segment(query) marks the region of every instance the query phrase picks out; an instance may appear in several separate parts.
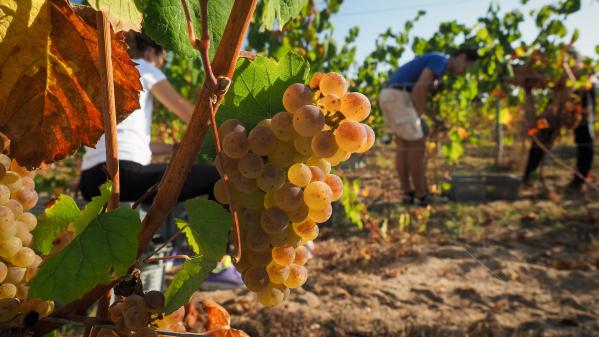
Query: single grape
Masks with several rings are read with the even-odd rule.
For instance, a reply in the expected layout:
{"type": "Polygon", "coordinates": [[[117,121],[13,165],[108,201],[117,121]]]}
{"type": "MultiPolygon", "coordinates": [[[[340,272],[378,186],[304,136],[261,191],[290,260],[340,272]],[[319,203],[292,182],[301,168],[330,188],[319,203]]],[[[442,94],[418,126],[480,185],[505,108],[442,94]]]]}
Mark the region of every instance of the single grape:
{"type": "Polygon", "coordinates": [[[265,193],[264,202],[264,207],[265,209],[269,208],[274,207],[276,206],[275,195],[276,191],[274,192],[267,192],[265,193]]]}
{"type": "Polygon", "coordinates": [[[28,298],[29,287],[26,285],[22,283],[16,285],[17,287],[17,292],[16,297],[22,300],[24,300],[28,298]]]}
{"type": "Polygon", "coordinates": [[[251,249],[247,251],[248,259],[251,265],[255,267],[264,267],[268,265],[272,260],[271,256],[270,251],[266,250],[262,251],[255,251],[251,249]]]}
{"type": "MultiPolygon", "coordinates": [[[[2,298],[0,301],[0,323],[8,322],[14,318],[19,314],[19,310],[21,305],[18,299],[12,298],[2,298]]],[[[4,167],[1,164],[0,167],[4,167]]]]}
{"type": "Polygon", "coordinates": [[[264,156],[271,152],[274,148],[276,144],[276,138],[274,133],[270,126],[263,125],[259,125],[250,131],[248,138],[250,148],[251,152],[255,154],[260,156],[264,156]]]}
{"type": "MultiPolygon", "coordinates": [[[[217,202],[226,205],[229,203],[228,197],[227,188],[224,178],[220,178],[215,184],[213,190],[214,196],[217,202]]],[[[230,189],[233,186],[229,186],[230,189]]]]}
{"type": "Polygon", "coordinates": [[[264,207],[263,206],[264,193],[258,189],[256,189],[250,193],[248,193],[242,194],[241,199],[241,205],[246,208],[253,210],[260,210],[264,207]]]}
{"type": "Polygon", "coordinates": [[[260,303],[266,307],[270,307],[275,306],[284,302],[287,297],[289,293],[289,289],[283,286],[269,285],[267,288],[257,293],[257,298],[260,303]]]}
{"type": "Polygon", "coordinates": [[[276,138],[280,140],[285,142],[292,141],[296,134],[293,127],[293,115],[291,112],[283,111],[274,115],[271,121],[271,128],[276,138]]]}
{"type": "Polygon", "coordinates": [[[145,299],[140,295],[136,294],[132,294],[132,295],[126,297],[124,301],[123,313],[124,313],[130,308],[137,307],[141,307],[145,306],[145,299]]]}
{"type": "Polygon", "coordinates": [[[233,177],[231,181],[233,186],[239,191],[246,194],[251,193],[256,190],[257,190],[258,187],[255,179],[246,178],[246,177],[242,175],[238,175],[238,176],[233,177]]]}
{"type": "Polygon", "coordinates": [[[264,268],[260,267],[250,267],[243,275],[243,280],[248,290],[255,292],[261,291],[267,287],[269,283],[269,279],[268,274],[264,268]]]}
{"type": "MultiPolygon", "coordinates": [[[[9,207],[0,205],[0,224],[5,224],[9,225],[13,223],[15,219],[15,215],[9,207]]],[[[6,236],[8,235],[2,235],[2,233],[0,233],[0,237],[6,236]]],[[[13,235],[8,236],[9,237],[13,235]]]]}
{"type": "Polygon", "coordinates": [[[0,256],[7,260],[11,260],[9,259],[18,252],[22,247],[22,243],[20,239],[16,237],[12,237],[8,239],[3,241],[0,241],[0,256]]]}
{"type": "Polygon", "coordinates": [[[304,187],[308,185],[312,178],[312,173],[309,167],[302,163],[296,163],[289,168],[288,173],[288,180],[293,184],[300,187],[304,187]]]}
{"type": "MultiPolygon", "coordinates": [[[[12,162],[11,158],[6,155],[2,153],[0,153],[0,164],[6,168],[7,172],[10,168],[11,162],[12,162]]],[[[0,151],[3,150],[5,149],[1,149],[0,151]]]]}
{"type": "Polygon", "coordinates": [[[144,304],[139,306],[134,306],[129,308],[124,312],[123,316],[125,325],[131,330],[135,330],[140,329],[146,326],[149,322],[150,314],[144,304]]]}
{"type": "Polygon", "coordinates": [[[331,166],[336,166],[345,161],[349,158],[351,154],[347,152],[340,148],[338,148],[337,152],[333,155],[329,157],[325,159],[330,163],[331,166]]]}
{"type": "Polygon", "coordinates": [[[271,235],[269,235],[269,242],[271,246],[276,247],[283,246],[281,245],[287,244],[289,234],[289,230],[287,230],[271,235]]]}
{"type": "Polygon", "coordinates": [[[288,216],[284,211],[277,207],[275,207],[264,210],[261,217],[261,226],[264,231],[269,234],[273,235],[277,233],[282,232],[286,230],[289,224],[289,220],[288,216]]]}
{"type": "Polygon", "coordinates": [[[119,318],[122,317],[123,313],[124,305],[123,301],[117,301],[112,304],[109,308],[109,318],[113,321],[114,321],[119,318]]]}
{"type": "Polygon", "coordinates": [[[36,228],[37,224],[37,218],[32,213],[28,212],[24,212],[23,214],[19,216],[18,220],[26,224],[29,231],[33,231],[36,228]]]}
{"type": "Polygon", "coordinates": [[[360,123],[354,121],[344,120],[335,131],[335,136],[338,144],[340,148],[347,152],[353,152],[359,149],[362,144],[366,141],[367,135],[365,130],[360,123]]]}
{"type": "Polygon", "coordinates": [[[218,132],[220,139],[222,139],[230,133],[235,132],[245,132],[245,128],[241,122],[239,120],[235,119],[229,119],[221,123],[221,124],[218,128],[218,132]]]}
{"type": "Polygon", "coordinates": [[[340,199],[342,195],[343,191],[343,182],[340,177],[334,174],[329,174],[324,177],[324,181],[330,188],[332,192],[332,201],[336,201],[340,199]]]}
{"type": "Polygon", "coordinates": [[[279,265],[275,263],[273,261],[266,266],[266,270],[269,276],[269,279],[271,283],[276,284],[282,284],[287,278],[289,274],[289,268],[286,266],[279,265]]]}
{"type": "Polygon", "coordinates": [[[303,106],[312,103],[312,98],[313,94],[309,86],[299,83],[294,83],[287,87],[283,95],[283,100],[282,98],[283,105],[286,111],[293,113],[298,109],[303,106]]]}
{"type": "Polygon", "coordinates": [[[149,291],[144,294],[144,298],[147,306],[150,310],[151,312],[156,313],[161,313],[163,308],[164,308],[165,300],[164,294],[163,294],[159,291],[149,291]]]}
{"type": "Polygon", "coordinates": [[[245,133],[241,132],[231,132],[223,138],[222,143],[222,149],[225,154],[231,158],[236,158],[238,159],[244,156],[249,150],[249,141],[245,133]]]}
{"type": "Polygon", "coordinates": [[[290,264],[294,261],[295,255],[295,248],[289,245],[283,245],[281,246],[272,248],[272,258],[275,263],[282,266],[286,266],[290,264]]]}
{"type": "Polygon", "coordinates": [[[312,138],[310,137],[303,137],[298,135],[294,138],[293,142],[295,150],[300,154],[304,156],[311,156],[312,154],[312,150],[311,146],[312,138]]]}
{"type": "Polygon", "coordinates": [[[257,178],[257,184],[259,188],[265,192],[273,192],[280,188],[284,184],[286,180],[286,174],[282,169],[271,163],[266,163],[261,176],[257,178]]]}
{"type": "Polygon", "coordinates": [[[259,226],[255,226],[250,229],[247,233],[246,240],[247,247],[252,250],[257,251],[270,251],[269,238],[267,233],[259,226]]]}
{"type": "Polygon", "coordinates": [[[314,209],[323,209],[327,207],[332,201],[332,191],[330,187],[324,182],[320,181],[311,182],[304,190],[304,201],[309,208],[314,209]]]}
{"type": "Polygon", "coordinates": [[[330,94],[320,99],[320,102],[326,111],[330,112],[334,112],[339,111],[341,105],[341,101],[338,96],[330,94]]]}
{"type": "Polygon", "coordinates": [[[23,246],[28,247],[31,243],[33,239],[33,235],[32,234],[29,230],[27,224],[24,223],[20,221],[15,221],[14,223],[15,223],[17,228],[15,236],[21,240],[23,246]]]}
{"type": "Polygon", "coordinates": [[[332,213],[332,208],[331,204],[328,204],[326,208],[322,209],[313,209],[311,208],[309,209],[308,218],[313,221],[319,223],[323,223],[325,222],[331,217],[332,213]]]}
{"type": "Polygon", "coordinates": [[[291,211],[296,209],[300,207],[303,202],[303,196],[302,189],[290,183],[285,183],[282,187],[275,192],[275,202],[277,206],[281,209],[285,211],[291,211]]]}
{"type": "Polygon", "coordinates": [[[289,288],[298,288],[302,286],[306,282],[307,278],[307,270],[304,266],[293,264],[289,266],[289,275],[283,284],[289,288]]]}
{"type": "Polygon", "coordinates": [[[10,189],[11,193],[16,191],[20,189],[22,186],[21,177],[18,173],[11,171],[7,171],[4,176],[0,181],[0,183],[5,185],[10,189]]]}
{"type": "Polygon", "coordinates": [[[293,127],[296,132],[302,136],[307,137],[311,137],[315,135],[322,130],[325,125],[325,119],[324,115],[319,108],[313,105],[304,105],[295,112],[293,116],[293,127]]]}
{"type": "Polygon", "coordinates": [[[331,168],[331,164],[325,159],[324,158],[312,157],[306,161],[306,164],[310,166],[316,166],[320,168],[323,174],[327,174],[330,172],[331,168]]]}
{"type": "Polygon", "coordinates": [[[4,204],[4,206],[9,207],[12,212],[14,216],[14,218],[16,218],[20,217],[23,213],[23,207],[20,202],[17,201],[13,199],[11,199],[4,204]]]}
{"type": "Polygon", "coordinates": [[[309,85],[312,89],[318,89],[320,81],[324,74],[320,72],[316,72],[312,77],[310,80],[309,85]]]}
{"type": "Polygon", "coordinates": [[[293,164],[294,162],[295,149],[292,143],[288,142],[277,142],[275,147],[268,155],[268,159],[275,165],[281,168],[287,168],[293,164]]]}
{"type": "Polygon", "coordinates": [[[14,284],[10,283],[5,283],[1,285],[0,286],[0,299],[12,298],[16,297],[17,289],[17,288],[14,284]]]}
{"type": "Polygon", "coordinates": [[[311,178],[312,176],[311,182],[318,181],[322,181],[324,177],[324,175],[322,171],[319,167],[315,166],[309,166],[309,168],[311,172],[311,178]]]}
{"type": "Polygon", "coordinates": [[[28,176],[26,176],[21,178],[22,188],[33,190],[35,189],[35,183],[33,178],[28,176]]]}
{"type": "Polygon", "coordinates": [[[299,265],[303,265],[310,259],[311,255],[310,251],[304,246],[300,246],[296,248],[295,249],[295,258],[293,262],[294,264],[299,265]]]}
{"type": "MultiPolygon", "coordinates": [[[[11,238],[15,236],[18,230],[18,223],[15,221],[8,222],[4,221],[0,221],[0,240],[6,240],[11,238]]],[[[9,210],[8,210],[10,213],[12,217],[12,212],[9,210]]]]}
{"type": "Polygon", "coordinates": [[[320,81],[319,86],[320,90],[324,96],[331,95],[335,95],[338,97],[343,97],[347,90],[347,82],[341,74],[332,72],[323,75],[320,81]]]}
{"type": "Polygon", "coordinates": [[[366,133],[366,141],[360,145],[360,147],[354,152],[358,153],[362,153],[366,152],[371,149],[375,142],[375,134],[372,128],[369,126],[365,124],[361,124],[366,133]]]}
{"type": "Polygon", "coordinates": [[[27,270],[27,268],[9,265],[7,270],[7,274],[5,279],[4,282],[7,283],[18,284],[23,281],[25,275],[27,270]]]}
{"type": "Polygon", "coordinates": [[[254,179],[261,175],[262,171],[264,167],[264,163],[261,157],[257,155],[252,153],[248,153],[243,157],[239,159],[239,170],[241,174],[247,178],[254,179]]]}
{"type": "Polygon", "coordinates": [[[323,158],[329,157],[335,154],[338,150],[338,146],[333,132],[329,130],[321,131],[312,138],[311,145],[312,151],[314,155],[323,158]]]}
{"type": "MultiPolygon", "coordinates": [[[[319,233],[319,229],[315,222],[311,220],[307,220],[301,223],[293,223],[292,226],[296,234],[301,237],[303,241],[313,241],[317,237],[319,233]]],[[[290,263],[293,261],[291,259],[290,263]]]]}
{"type": "Polygon", "coordinates": [[[4,184],[0,184],[0,204],[5,204],[10,198],[11,192],[9,188],[5,185],[4,184]]]}
{"type": "Polygon", "coordinates": [[[221,177],[227,175],[230,177],[236,176],[236,175],[240,174],[238,170],[238,165],[239,159],[234,159],[227,156],[221,152],[215,160],[214,164],[218,171],[221,177]]]}
{"type": "Polygon", "coordinates": [[[306,220],[308,216],[308,212],[309,210],[308,208],[302,200],[301,206],[296,209],[292,211],[287,212],[290,220],[292,222],[301,222],[306,220]]]}
{"type": "Polygon", "coordinates": [[[8,269],[8,268],[4,262],[0,261],[0,283],[4,281],[7,275],[8,269]]]}
{"type": "Polygon", "coordinates": [[[351,92],[344,95],[341,99],[340,106],[340,110],[347,119],[358,122],[363,121],[370,114],[371,108],[371,104],[368,98],[364,95],[358,92],[351,92]]]}
{"type": "Polygon", "coordinates": [[[22,188],[12,194],[12,198],[17,201],[21,204],[24,211],[26,211],[32,208],[37,204],[38,200],[38,195],[36,191],[22,188]]]}

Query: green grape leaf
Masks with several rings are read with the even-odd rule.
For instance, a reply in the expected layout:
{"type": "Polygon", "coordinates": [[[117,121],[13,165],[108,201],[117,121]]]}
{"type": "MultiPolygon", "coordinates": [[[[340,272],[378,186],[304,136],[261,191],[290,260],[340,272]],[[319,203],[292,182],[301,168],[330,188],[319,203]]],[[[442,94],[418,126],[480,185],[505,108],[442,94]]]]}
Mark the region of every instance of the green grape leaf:
{"type": "MultiPolygon", "coordinates": [[[[182,5],[180,0],[151,0],[144,3],[144,32],[148,35],[156,42],[164,47],[168,50],[185,57],[193,57],[198,55],[198,51],[193,48],[190,43],[188,34],[186,21],[182,5]]],[[[234,0],[209,0],[207,9],[208,15],[208,27],[211,40],[209,54],[211,59],[213,57],[222,37],[225,27],[233,5],[234,0]]],[[[195,32],[197,38],[201,38],[200,1],[186,0],[190,13],[195,32]]]]}
{"type": "Polygon", "coordinates": [[[90,6],[97,10],[101,10],[107,12],[109,15],[109,19],[115,31],[127,31],[132,30],[137,31],[141,31],[141,24],[143,17],[141,10],[140,0],[89,0],[88,2],[90,6]]]}
{"type": "Polygon", "coordinates": [[[101,194],[98,196],[92,197],[92,199],[84,208],[79,217],[78,216],[68,228],[76,235],[79,233],[101,212],[111,196],[113,187],[112,181],[108,181],[101,185],[99,189],[101,194]]]}
{"type": "Polygon", "coordinates": [[[187,222],[181,219],[176,219],[175,222],[177,226],[185,235],[189,245],[192,249],[195,254],[199,254],[200,253],[200,249],[198,244],[195,239],[192,231],[187,222]]]}
{"type": "Polygon", "coordinates": [[[125,275],[131,265],[136,260],[138,245],[137,236],[141,228],[141,223],[137,212],[128,208],[120,208],[113,211],[99,215],[76,238],[60,252],[48,258],[41,266],[35,277],[29,283],[30,288],[29,295],[33,298],[70,302],[79,298],[98,284],[106,284],[118,277],[125,275]]]}
{"type": "Polygon", "coordinates": [[[38,224],[32,233],[34,238],[32,245],[33,249],[39,252],[43,255],[47,255],[52,250],[52,243],[60,234],[66,230],[69,224],[80,215],[80,211],[75,201],[69,196],[61,194],[54,204],[50,207],[45,209],[44,213],[38,217],[38,224]]]}
{"type": "MultiPolygon", "coordinates": [[[[238,60],[232,83],[216,116],[218,124],[228,119],[235,118],[241,121],[248,131],[262,120],[270,118],[275,114],[284,110],[282,102],[283,93],[290,84],[305,82],[309,69],[309,65],[301,56],[290,52],[285,55],[279,60],[263,56],[257,56],[255,60],[243,59],[238,60]]],[[[204,141],[202,153],[214,156],[214,139],[209,132],[204,141]]]]}
{"type": "Polygon", "coordinates": [[[165,303],[165,313],[170,313],[187,303],[192,294],[197,291],[199,287],[209,274],[216,266],[218,262],[207,259],[202,255],[198,255],[190,260],[186,261],[177,273],[165,293],[166,302],[165,303]]]}
{"type": "MultiPolygon", "coordinates": [[[[190,296],[199,288],[201,284],[225,254],[228,238],[228,234],[233,221],[230,213],[216,202],[206,199],[196,198],[185,201],[185,207],[189,216],[188,227],[184,230],[193,249],[198,255],[191,260],[185,262],[182,268],[176,275],[165,294],[166,299],[165,310],[168,314],[188,302],[190,296]]],[[[180,221],[176,223],[180,229],[186,223],[180,221]]]]}
{"type": "Polygon", "coordinates": [[[279,28],[283,27],[288,21],[300,14],[301,10],[305,7],[307,0],[264,0],[261,16],[261,29],[265,28],[269,30],[273,29],[276,19],[279,28]]]}

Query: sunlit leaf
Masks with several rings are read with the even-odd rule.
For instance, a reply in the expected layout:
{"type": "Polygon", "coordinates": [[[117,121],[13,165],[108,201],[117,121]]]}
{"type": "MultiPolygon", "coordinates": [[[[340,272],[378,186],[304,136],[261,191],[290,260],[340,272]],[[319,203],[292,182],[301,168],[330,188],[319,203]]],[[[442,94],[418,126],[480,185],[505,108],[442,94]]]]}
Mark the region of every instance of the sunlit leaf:
{"type": "Polygon", "coordinates": [[[108,13],[110,21],[114,30],[117,31],[130,31],[128,30],[140,31],[143,15],[142,17],[140,0],[88,0],[89,5],[95,9],[104,11],[108,13]]]}

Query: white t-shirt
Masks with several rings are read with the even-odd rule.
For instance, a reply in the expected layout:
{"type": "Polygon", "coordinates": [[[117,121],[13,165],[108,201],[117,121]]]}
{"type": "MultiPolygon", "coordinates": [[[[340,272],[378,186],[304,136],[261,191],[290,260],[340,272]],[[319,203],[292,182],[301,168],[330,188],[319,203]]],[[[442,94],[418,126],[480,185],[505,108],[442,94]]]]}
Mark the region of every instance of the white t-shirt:
{"type": "MultiPolygon", "coordinates": [[[[140,94],[140,109],[136,110],[131,114],[117,126],[118,155],[120,160],[132,161],[144,165],[150,164],[152,155],[150,148],[153,99],[151,92],[152,87],[157,83],[167,78],[161,70],[149,63],[143,59],[133,59],[140,74],[140,79],[142,86],[142,90],[140,94]]],[[[83,157],[82,166],[82,170],[87,170],[99,164],[106,162],[105,136],[103,134],[96,145],[95,149],[86,147],[86,152],[83,157]]]]}

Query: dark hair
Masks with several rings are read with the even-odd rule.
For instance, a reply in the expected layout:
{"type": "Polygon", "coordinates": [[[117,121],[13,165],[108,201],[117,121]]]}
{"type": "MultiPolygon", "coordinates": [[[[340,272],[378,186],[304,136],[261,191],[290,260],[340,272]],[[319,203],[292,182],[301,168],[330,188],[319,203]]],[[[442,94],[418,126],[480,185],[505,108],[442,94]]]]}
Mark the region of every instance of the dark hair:
{"type": "Polygon", "coordinates": [[[156,53],[160,53],[164,52],[164,48],[155,42],[149,37],[142,32],[129,31],[126,35],[126,42],[128,45],[130,50],[130,54],[134,54],[132,56],[138,57],[148,49],[154,49],[156,53]]]}
{"type": "Polygon", "coordinates": [[[457,50],[457,51],[453,53],[453,56],[456,57],[463,54],[465,55],[467,60],[473,62],[477,61],[480,57],[478,53],[477,49],[470,47],[462,47],[457,50]]]}

